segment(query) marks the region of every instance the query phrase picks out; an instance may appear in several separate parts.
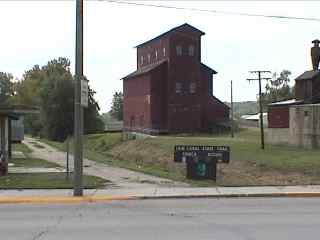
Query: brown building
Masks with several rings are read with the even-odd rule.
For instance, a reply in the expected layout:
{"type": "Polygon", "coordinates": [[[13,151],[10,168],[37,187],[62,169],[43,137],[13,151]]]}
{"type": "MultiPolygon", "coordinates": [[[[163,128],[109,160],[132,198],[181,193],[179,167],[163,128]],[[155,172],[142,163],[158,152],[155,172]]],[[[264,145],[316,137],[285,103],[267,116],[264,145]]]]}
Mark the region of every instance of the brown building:
{"type": "Polygon", "coordinates": [[[183,24],[137,46],[137,70],[123,78],[124,106],[124,130],[142,132],[154,134],[162,133],[193,132],[207,131],[209,128],[217,126],[221,123],[228,121],[229,117],[229,108],[212,94],[213,86],[212,75],[218,73],[201,62],[201,37],[205,33],[188,24],[183,24]]]}
{"type": "Polygon", "coordinates": [[[313,70],[306,71],[295,79],[295,99],[273,103],[268,106],[268,130],[266,136],[266,141],[273,144],[288,144],[288,145],[311,148],[320,148],[320,72],[318,68],[320,59],[320,53],[319,40],[315,40],[312,43],[316,44],[311,50],[311,54],[313,70]]]}
{"type": "Polygon", "coordinates": [[[299,76],[295,80],[295,99],[270,104],[268,108],[268,116],[269,128],[289,128],[289,109],[291,106],[305,104],[313,104],[320,103],[320,70],[311,70],[305,72],[299,76]]]}

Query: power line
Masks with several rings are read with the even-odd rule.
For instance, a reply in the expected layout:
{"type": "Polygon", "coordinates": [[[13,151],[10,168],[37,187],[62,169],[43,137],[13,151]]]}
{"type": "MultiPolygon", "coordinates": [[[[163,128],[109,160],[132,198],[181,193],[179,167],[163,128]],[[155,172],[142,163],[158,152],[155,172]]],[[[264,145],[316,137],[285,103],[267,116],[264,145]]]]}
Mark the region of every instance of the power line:
{"type": "Polygon", "coordinates": [[[275,15],[256,14],[239,12],[233,12],[225,11],[195,8],[181,7],[165,5],[152,4],[146,3],[129,2],[125,1],[109,0],[99,0],[101,1],[105,1],[110,3],[123,4],[137,6],[149,7],[160,8],[168,9],[181,10],[193,11],[200,12],[211,13],[225,15],[234,15],[252,17],[259,17],[270,18],[281,19],[296,20],[311,21],[315,21],[320,22],[319,18],[298,17],[291,16],[275,15]]]}

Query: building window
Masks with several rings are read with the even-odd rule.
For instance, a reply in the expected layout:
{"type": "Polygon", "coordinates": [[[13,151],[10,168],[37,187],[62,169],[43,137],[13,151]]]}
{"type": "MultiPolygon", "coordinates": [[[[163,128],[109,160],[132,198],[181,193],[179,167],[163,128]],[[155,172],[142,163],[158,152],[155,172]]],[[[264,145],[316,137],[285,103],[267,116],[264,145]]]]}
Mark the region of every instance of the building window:
{"type": "Polygon", "coordinates": [[[175,88],[176,93],[181,93],[182,91],[182,83],[178,82],[176,82],[176,90],[175,88]]]}
{"type": "Polygon", "coordinates": [[[155,53],[155,57],[157,61],[158,59],[158,51],[156,49],[155,53]]]}
{"type": "Polygon", "coordinates": [[[196,91],[196,83],[192,82],[194,83],[190,83],[189,88],[190,93],[195,93],[196,91]]]}
{"type": "Polygon", "coordinates": [[[177,56],[181,56],[182,54],[182,48],[179,44],[178,46],[177,44],[176,49],[177,56]]]}
{"type": "Polygon", "coordinates": [[[190,45],[188,49],[188,52],[189,56],[194,56],[194,45],[190,45]]]}
{"type": "Polygon", "coordinates": [[[163,56],[166,56],[166,48],[163,48],[163,56]]]}
{"type": "Polygon", "coordinates": [[[149,54],[147,55],[148,59],[148,63],[152,62],[151,61],[151,55],[149,54]]]}
{"type": "Polygon", "coordinates": [[[140,64],[141,65],[143,65],[144,61],[144,57],[142,56],[141,55],[140,64]]]}

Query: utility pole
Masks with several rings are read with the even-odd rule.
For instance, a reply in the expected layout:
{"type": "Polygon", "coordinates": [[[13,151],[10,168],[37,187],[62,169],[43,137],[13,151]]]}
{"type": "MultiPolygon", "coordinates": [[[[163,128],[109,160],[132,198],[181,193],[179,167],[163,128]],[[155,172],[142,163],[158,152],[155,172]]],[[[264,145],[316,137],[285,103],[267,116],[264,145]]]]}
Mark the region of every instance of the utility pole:
{"type": "Polygon", "coordinates": [[[258,78],[256,79],[246,79],[250,82],[251,81],[259,81],[259,104],[260,118],[260,122],[261,140],[261,148],[263,149],[265,148],[264,141],[264,133],[263,118],[262,101],[262,96],[261,81],[264,80],[269,80],[272,78],[262,78],[261,75],[263,73],[272,73],[269,71],[251,71],[249,72],[254,74],[258,73],[258,78]]]}
{"type": "Polygon", "coordinates": [[[231,79],[231,137],[234,138],[234,116],[233,101],[233,83],[231,79]]]}
{"type": "Polygon", "coordinates": [[[83,165],[82,157],[83,159],[83,148],[82,144],[83,128],[83,110],[81,104],[81,82],[83,78],[83,0],[76,0],[76,40],[75,71],[75,98],[74,127],[74,191],[73,196],[83,196],[83,183],[82,179],[83,165]]]}

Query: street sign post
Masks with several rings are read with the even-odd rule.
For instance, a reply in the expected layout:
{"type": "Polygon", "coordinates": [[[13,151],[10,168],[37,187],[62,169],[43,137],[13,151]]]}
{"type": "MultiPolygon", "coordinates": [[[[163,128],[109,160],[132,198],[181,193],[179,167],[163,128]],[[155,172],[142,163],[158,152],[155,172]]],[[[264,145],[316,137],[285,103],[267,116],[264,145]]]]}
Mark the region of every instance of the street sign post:
{"type": "Polygon", "coordinates": [[[180,145],[176,145],[174,149],[174,161],[177,162],[187,163],[187,178],[196,179],[211,179],[216,180],[217,163],[229,163],[230,159],[230,146],[202,146],[180,145]]]}
{"type": "Polygon", "coordinates": [[[81,106],[84,107],[88,107],[88,103],[89,91],[88,82],[90,82],[86,79],[81,79],[81,106]]]}

